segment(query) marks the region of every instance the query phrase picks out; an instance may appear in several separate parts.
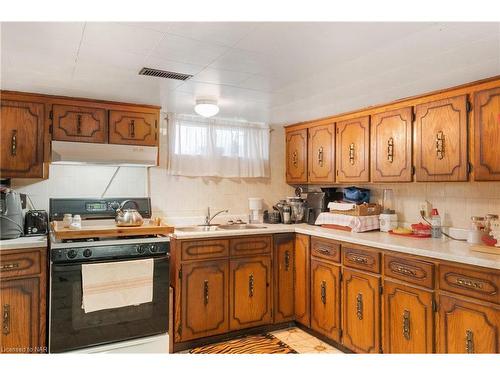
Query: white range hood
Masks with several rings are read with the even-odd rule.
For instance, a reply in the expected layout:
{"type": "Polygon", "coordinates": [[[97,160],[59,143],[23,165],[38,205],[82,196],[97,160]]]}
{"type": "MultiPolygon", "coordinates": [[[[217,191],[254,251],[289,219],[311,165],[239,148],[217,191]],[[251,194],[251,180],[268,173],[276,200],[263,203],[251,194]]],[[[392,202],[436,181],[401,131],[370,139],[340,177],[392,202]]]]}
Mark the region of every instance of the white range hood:
{"type": "Polygon", "coordinates": [[[158,151],[158,147],[108,144],[56,141],[52,141],[52,155],[51,164],[97,165],[118,166],[148,167],[157,165],[158,151]]]}

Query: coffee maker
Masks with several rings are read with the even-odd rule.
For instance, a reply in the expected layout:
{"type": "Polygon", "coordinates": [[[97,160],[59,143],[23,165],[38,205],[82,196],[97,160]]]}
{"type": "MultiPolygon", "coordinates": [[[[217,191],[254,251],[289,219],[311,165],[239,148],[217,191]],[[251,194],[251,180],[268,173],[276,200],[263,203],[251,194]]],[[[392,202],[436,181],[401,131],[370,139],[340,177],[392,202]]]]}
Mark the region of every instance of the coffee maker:
{"type": "Polygon", "coordinates": [[[343,192],[337,192],[337,188],[321,188],[321,192],[309,192],[305,193],[307,197],[306,198],[306,204],[307,208],[306,210],[305,221],[309,224],[314,225],[318,216],[322,212],[328,211],[328,203],[334,201],[343,199],[343,192]]]}

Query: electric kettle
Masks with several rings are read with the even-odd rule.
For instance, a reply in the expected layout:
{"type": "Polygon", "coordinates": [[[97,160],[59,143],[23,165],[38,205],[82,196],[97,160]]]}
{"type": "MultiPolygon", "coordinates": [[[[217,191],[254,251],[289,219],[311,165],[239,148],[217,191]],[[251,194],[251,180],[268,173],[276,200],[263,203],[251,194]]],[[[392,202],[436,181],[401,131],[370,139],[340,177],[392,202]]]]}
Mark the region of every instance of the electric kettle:
{"type": "Polygon", "coordinates": [[[115,221],[117,226],[141,226],[144,221],[142,217],[138,211],[138,205],[136,201],[130,200],[126,200],[121,203],[120,207],[116,210],[116,214],[115,221]],[[133,203],[135,207],[134,209],[128,209],[130,208],[125,209],[124,206],[129,202],[133,203]]]}

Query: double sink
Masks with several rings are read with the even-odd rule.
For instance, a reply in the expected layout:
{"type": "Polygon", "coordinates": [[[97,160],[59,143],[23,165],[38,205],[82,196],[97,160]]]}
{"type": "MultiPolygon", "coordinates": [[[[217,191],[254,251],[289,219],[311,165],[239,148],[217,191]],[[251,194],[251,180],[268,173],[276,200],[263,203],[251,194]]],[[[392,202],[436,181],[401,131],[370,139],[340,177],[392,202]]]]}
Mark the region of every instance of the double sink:
{"type": "Polygon", "coordinates": [[[242,230],[261,229],[265,229],[265,226],[261,226],[249,224],[240,224],[236,223],[234,224],[227,224],[217,225],[219,224],[201,225],[175,228],[176,231],[185,232],[205,232],[225,230],[242,230]]]}

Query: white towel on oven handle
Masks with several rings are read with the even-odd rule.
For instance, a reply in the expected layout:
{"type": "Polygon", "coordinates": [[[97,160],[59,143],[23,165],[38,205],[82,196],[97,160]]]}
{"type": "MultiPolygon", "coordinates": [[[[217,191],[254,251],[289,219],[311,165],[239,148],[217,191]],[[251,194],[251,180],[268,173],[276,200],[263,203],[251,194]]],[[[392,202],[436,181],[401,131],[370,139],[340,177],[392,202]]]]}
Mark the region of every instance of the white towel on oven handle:
{"type": "Polygon", "coordinates": [[[145,259],[104,263],[90,264],[82,264],[82,307],[86,313],[102,310],[142,304],[152,302],[153,296],[153,285],[154,259],[145,259]]]}

